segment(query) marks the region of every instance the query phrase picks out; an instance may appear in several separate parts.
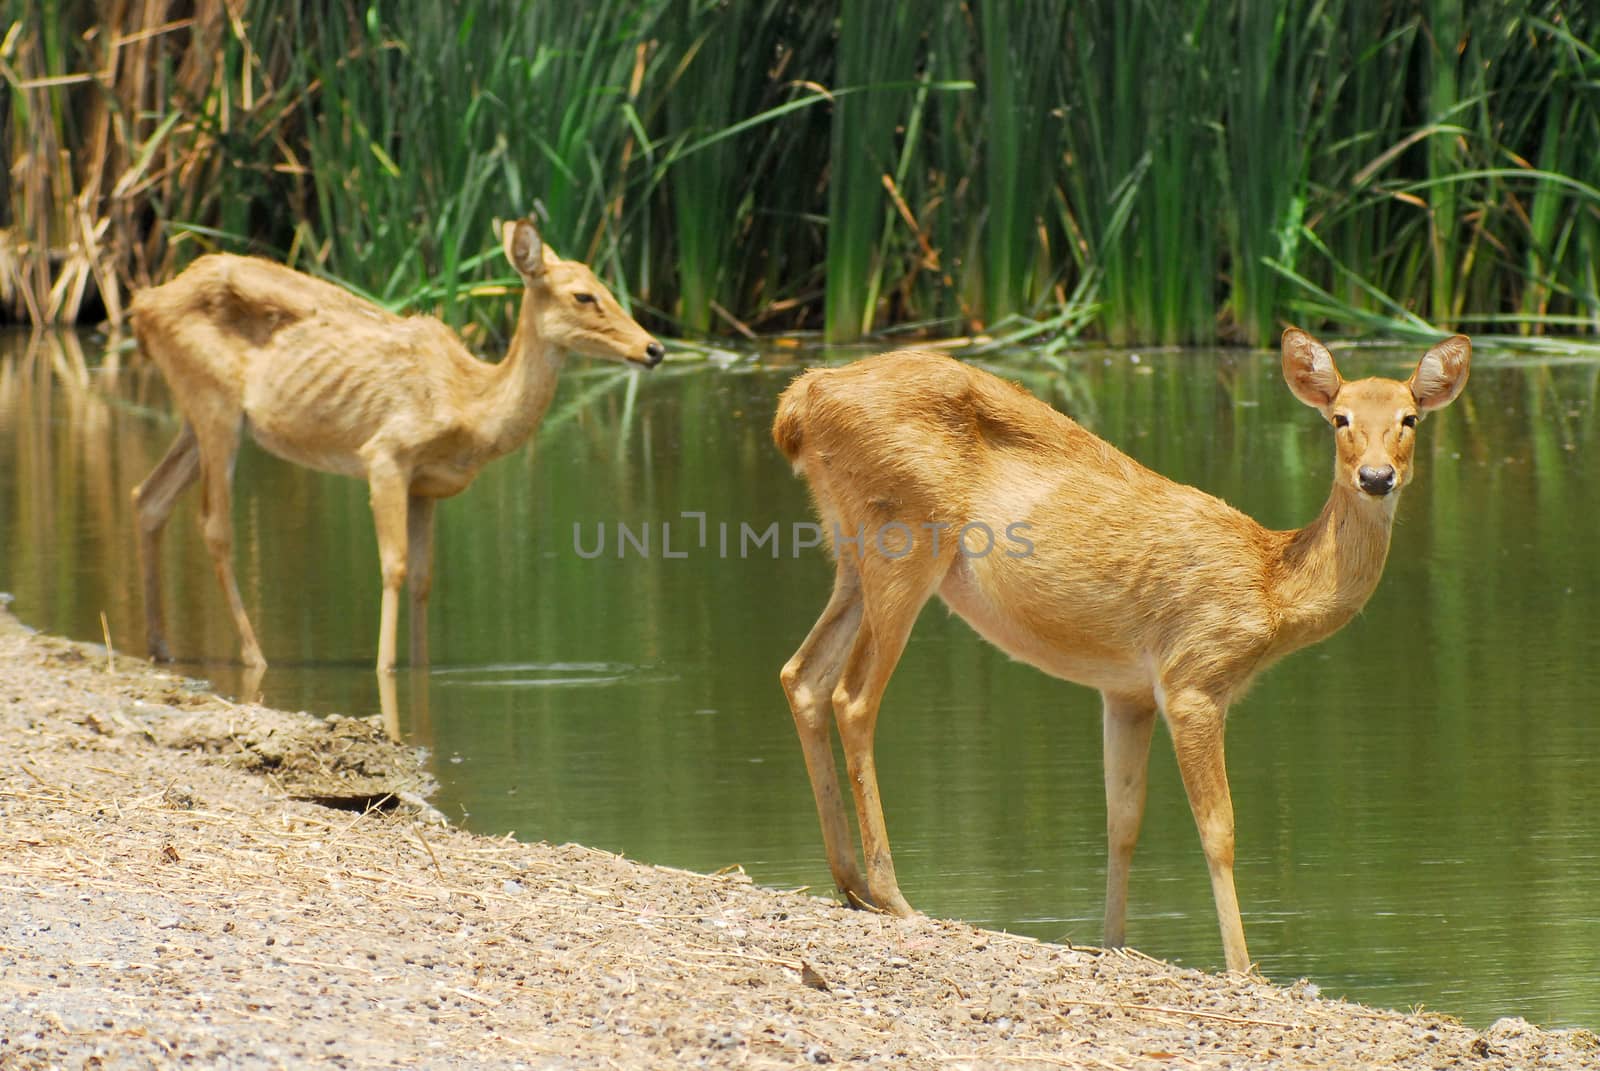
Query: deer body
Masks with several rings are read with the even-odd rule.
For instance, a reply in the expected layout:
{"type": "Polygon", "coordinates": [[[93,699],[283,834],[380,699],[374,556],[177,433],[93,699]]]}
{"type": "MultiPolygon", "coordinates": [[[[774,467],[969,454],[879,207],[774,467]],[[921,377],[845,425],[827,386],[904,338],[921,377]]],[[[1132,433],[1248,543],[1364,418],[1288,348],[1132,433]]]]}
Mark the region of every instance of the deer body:
{"type": "MultiPolygon", "coordinates": [[[[1364,605],[1379,580],[1389,544],[1389,525],[1382,511],[1352,509],[1342,494],[1306,533],[1271,531],[1204,491],[1172,482],[1119,456],[1059,449],[1049,473],[999,457],[993,467],[1018,482],[1037,478],[1051,490],[1033,501],[1018,493],[982,503],[964,520],[999,532],[1019,519],[1028,538],[1028,551],[999,547],[985,555],[956,552],[936,592],[944,602],[992,644],[1052,675],[1104,691],[1150,698],[1166,677],[1204,678],[1230,699],[1245,688],[1254,674],[1284,655],[1335,632],[1364,605]],[[1319,569],[1324,557],[1302,552],[1340,530],[1342,569],[1319,569]]],[[[982,454],[986,445],[974,441],[956,457],[982,454]]]]}
{"type": "Polygon", "coordinates": [[[160,609],[159,536],[179,494],[197,480],[203,483],[202,520],[207,546],[241,638],[242,657],[251,666],[265,663],[238,592],[231,565],[231,480],[242,429],[270,453],[308,468],[365,479],[371,488],[384,583],[378,667],[393,669],[399,588],[410,580],[413,661],[426,660],[425,608],[431,584],[432,502],[464,491],[484,465],[527,441],[550,403],[567,350],[654,367],[663,348],[631,319],[585,266],[556,257],[525,220],[504,227],[505,252],[524,279],[523,302],[508,354],[498,365],[478,361],[437,319],[393,315],[329,283],[263,260],[227,255],[203,256],[172,282],[140,293],[133,304],[134,329],[142,349],[161,370],[185,419],[180,435],[151,475],[134,491],[151,653],[168,658],[160,609]]]}
{"type": "Polygon", "coordinates": [[[1299,531],[1271,531],[1213,496],[1150,471],[1017,386],[942,355],[905,351],[805,374],[785,391],[774,427],[775,440],[808,482],[837,559],[834,596],[781,677],[801,736],[834,879],[853,902],[910,914],[895,879],[877,788],[872,742],[881,696],[922,605],[935,594],[995,646],[1049,674],[1096,688],[1104,697],[1109,851],[1107,943],[1124,939],[1127,875],[1143,812],[1149,742],[1158,710],[1168,723],[1210,868],[1228,967],[1249,968],[1233,883],[1233,816],[1223,759],[1222,728],[1227,708],[1266,665],[1337,630],[1366,603],[1382,572],[1398,489],[1408,474],[1417,412],[1448,403],[1465,383],[1470,346],[1461,336],[1431,351],[1409,383],[1372,379],[1345,384],[1321,344],[1293,329],[1284,336],[1284,369],[1296,394],[1340,425],[1340,458],[1330,499],[1317,519],[1299,531]],[[844,747],[867,869],[864,882],[856,868],[829,739],[829,707],[844,747]]]}
{"type": "MultiPolygon", "coordinates": [[[[560,364],[559,354],[538,351],[523,334],[502,362],[492,365],[472,357],[446,326],[427,317],[337,318],[319,314],[277,331],[269,345],[253,350],[245,371],[242,407],[249,431],[262,447],[289,462],[326,472],[365,479],[371,456],[389,454],[407,461],[413,470],[411,492],[435,498],[449,497],[465,490],[486,463],[516,448],[537,427],[553,396],[560,364]],[[369,353],[382,361],[382,375],[375,375],[359,358],[369,353]]],[[[259,268],[288,272],[277,265],[257,261],[259,268]]]]}

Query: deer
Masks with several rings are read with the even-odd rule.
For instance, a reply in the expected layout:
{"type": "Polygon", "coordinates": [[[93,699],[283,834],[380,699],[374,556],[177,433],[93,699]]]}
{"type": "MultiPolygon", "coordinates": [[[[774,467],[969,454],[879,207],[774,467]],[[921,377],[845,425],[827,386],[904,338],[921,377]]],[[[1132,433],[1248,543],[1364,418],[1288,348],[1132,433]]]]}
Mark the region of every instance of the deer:
{"type": "Polygon", "coordinates": [[[524,284],[516,326],[504,359],[492,364],[475,358],[447,326],[429,315],[399,316],[328,282],[264,259],[227,254],[202,255],[172,281],[137,293],[130,310],[138,346],[162,372],[184,421],[177,437],[146,479],[133,490],[150,656],[170,661],[162,615],[159,548],[163,528],[180,494],[199,481],[201,525],[206,548],[238,633],[245,665],[264,669],[266,662],[243,604],[233,569],[231,501],[235,462],[244,429],[270,454],[310,469],[364,479],[369,485],[383,581],[376,669],[383,674],[394,669],[400,588],[409,584],[411,663],[427,662],[426,606],[431,587],[434,503],[464,491],[486,464],[527,442],[550,405],[567,352],[653,368],[664,358],[664,347],[632,318],[586,265],[561,258],[542,240],[532,220],[514,220],[500,226],[502,249],[524,284]]]}
{"type": "Polygon", "coordinates": [[[900,916],[915,915],[897,883],[878,785],[873,741],[882,697],[922,607],[934,594],[998,649],[1053,676],[1093,688],[1102,694],[1108,868],[1103,936],[1109,948],[1125,945],[1129,872],[1144,813],[1150,745],[1158,711],[1168,729],[1209,872],[1227,970],[1245,975],[1251,969],[1234,881],[1235,828],[1224,750],[1225,713],[1269,664],[1335,633],[1364,606],[1381,578],[1400,490],[1413,478],[1417,421],[1457,398],[1469,377],[1471,340],[1458,334],[1426,350],[1409,379],[1343,379],[1327,347],[1292,326],[1281,335],[1281,369],[1291,392],[1333,426],[1334,482],[1320,515],[1298,531],[1271,531],[1214,496],[1151,471],[1017,385],[943,354],[906,350],[803,373],[781,395],[772,431],[776,444],[808,486],[836,562],[832,593],[820,616],[780,675],[802,746],[832,877],[849,904],[900,916]],[[860,836],[865,881],[856,863],[830,737],[829,708],[840,739],[860,836]]]}

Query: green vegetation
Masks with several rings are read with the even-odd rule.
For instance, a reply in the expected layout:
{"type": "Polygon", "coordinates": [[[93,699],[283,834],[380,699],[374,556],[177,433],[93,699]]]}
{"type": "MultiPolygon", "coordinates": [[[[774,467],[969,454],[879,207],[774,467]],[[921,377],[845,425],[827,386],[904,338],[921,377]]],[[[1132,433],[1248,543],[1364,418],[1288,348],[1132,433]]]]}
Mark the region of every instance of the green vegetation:
{"type": "Polygon", "coordinates": [[[477,333],[504,329],[507,301],[491,220],[540,207],[548,240],[565,254],[588,258],[656,328],[682,336],[820,329],[835,341],[895,328],[1059,344],[1086,333],[1118,343],[1266,342],[1285,319],[1398,335],[1457,328],[1479,334],[1600,334],[1600,12],[1555,0],[1281,0],[1155,0],[781,3],[776,0],[597,0],[588,4],[326,0],[309,8],[254,0],[0,0],[10,28],[0,45],[4,137],[14,165],[0,183],[0,304],[11,319],[56,323],[121,314],[129,289],[162,278],[207,247],[258,251],[338,279],[392,306],[427,309],[477,333]]]}

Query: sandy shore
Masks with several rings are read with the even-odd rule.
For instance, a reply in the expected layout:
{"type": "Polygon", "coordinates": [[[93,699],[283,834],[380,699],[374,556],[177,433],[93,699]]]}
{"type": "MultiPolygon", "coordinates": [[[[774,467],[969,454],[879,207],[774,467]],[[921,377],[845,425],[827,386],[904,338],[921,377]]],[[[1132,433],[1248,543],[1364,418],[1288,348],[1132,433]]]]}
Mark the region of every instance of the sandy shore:
{"type": "Polygon", "coordinates": [[[1587,1031],[1543,1031],[1513,1019],[1479,1033],[1439,1014],[1402,1014],[1322,999],[1308,983],[1286,987],[1175,968],[1135,953],[1058,946],[938,920],[899,921],[847,910],[826,898],[760,889],[739,873],[708,876],[639,864],[589,849],[484,838],[445,826],[424,804],[428,784],[413,753],[389,744],[375,725],[233,704],[140,661],[26,631],[0,611],[0,1068],[287,1067],[789,1067],[826,1063],[919,1068],[1575,1068],[1600,1066],[1600,1039],[1587,1031]],[[369,808],[391,794],[399,805],[369,808]]]}

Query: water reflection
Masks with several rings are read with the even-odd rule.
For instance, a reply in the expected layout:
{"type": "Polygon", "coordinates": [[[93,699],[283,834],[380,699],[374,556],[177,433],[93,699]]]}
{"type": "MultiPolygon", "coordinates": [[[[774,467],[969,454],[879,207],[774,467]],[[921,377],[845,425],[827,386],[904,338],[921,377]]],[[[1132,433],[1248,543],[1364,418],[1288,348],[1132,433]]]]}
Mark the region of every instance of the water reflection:
{"type": "Polygon", "coordinates": [[[640,668],[624,663],[590,662],[573,662],[539,663],[520,663],[450,668],[435,671],[434,676],[442,687],[490,687],[511,688],[600,686],[618,683],[637,673],[640,668]]]}
{"type": "MultiPolygon", "coordinates": [[[[171,645],[196,660],[174,668],[285,708],[388,717],[391,729],[433,751],[441,808],[476,830],[603,846],[648,861],[707,870],[738,863],[764,884],[826,888],[829,880],[806,776],[776,674],[823,604],[832,570],[820,554],[693,547],[686,558],[576,554],[572,526],[658,525],[689,512],[757,528],[812,519],[804,488],[786,469],[767,435],[776,396],[793,369],[659,369],[646,381],[574,364],[536,443],[490,466],[468,492],[440,505],[429,670],[373,675],[379,573],[365,487],[242,451],[235,502],[239,585],[274,664],[260,680],[248,681],[187,500],[163,547],[171,645]]],[[[1271,978],[1313,977],[1326,992],[1389,1005],[1427,1004],[1483,1024],[1505,1013],[1549,1023],[1600,1024],[1593,949],[1600,947],[1600,725],[1592,714],[1600,683],[1600,558],[1588,545],[1600,519],[1600,365],[1508,362],[1480,352],[1467,393],[1425,428],[1418,478],[1401,503],[1387,572],[1366,612],[1336,637],[1274,668],[1232,712],[1227,747],[1239,828],[1238,883],[1252,949],[1271,978]]],[[[926,611],[886,698],[877,751],[898,869],[909,899],[926,911],[1057,939],[1098,941],[1105,875],[1098,697],[1007,661],[939,609],[926,611]]],[[[0,360],[0,584],[28,624],[99,643],[102,611],[118,652],[144,650],[129,494],[177,431],[162,383],[138,361],[68,335],[30,345],[13,337],[0,360]]],[[[1328,432],[1286,392],[1273,354],[1073,354],[1061,369],[1018,361],[1018,377],[1153,468],[1216,493],[1274,528],[1305,524],[1327,497],[1328,432]]],[[[1221,965],[1209,887],[1169,744],[1153,748],[1148,818],[1134,866],[1129,938],[1142,949],[1204,967],[1221,965]]],[[[1406,374],[1415,349],[1338,354],[1348,373],[1406,374]]]]}

